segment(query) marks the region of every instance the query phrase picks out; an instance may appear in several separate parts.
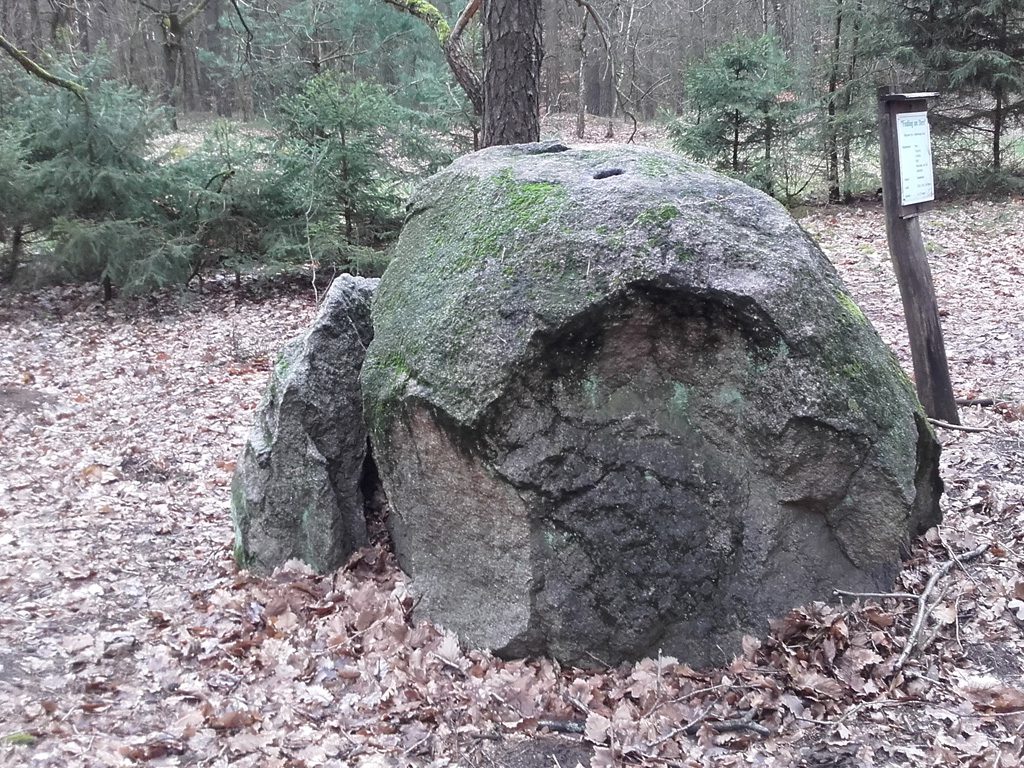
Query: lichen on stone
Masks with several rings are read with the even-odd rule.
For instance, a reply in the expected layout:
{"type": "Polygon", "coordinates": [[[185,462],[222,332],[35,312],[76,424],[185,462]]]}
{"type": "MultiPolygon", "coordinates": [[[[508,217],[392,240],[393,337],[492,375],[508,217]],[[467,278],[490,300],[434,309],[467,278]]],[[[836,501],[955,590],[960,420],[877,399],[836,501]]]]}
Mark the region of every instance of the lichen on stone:
{"type": "Polygon", "coordinates": [[[545,653],[584,664],[590,653],[615,661],[663,649],[703,662],[797,602],[829,596],[830,584],[875,591],[890,587],[901,546],[938,516],[937,444],[920,425],[920,407],[881,341],[845,292],[835,270],[777,202],[741,184],[669,155],[630,147],[575,147],[547,155],[511,146],[470,154],[420,188],[374,306],[375,332],[362,375],[366,412],[396,518],[396,553],[424,595],[423,614],[506,655],[545,653]],[[498,583],[487,586],[468,564],[480,564],[498,583]]]}

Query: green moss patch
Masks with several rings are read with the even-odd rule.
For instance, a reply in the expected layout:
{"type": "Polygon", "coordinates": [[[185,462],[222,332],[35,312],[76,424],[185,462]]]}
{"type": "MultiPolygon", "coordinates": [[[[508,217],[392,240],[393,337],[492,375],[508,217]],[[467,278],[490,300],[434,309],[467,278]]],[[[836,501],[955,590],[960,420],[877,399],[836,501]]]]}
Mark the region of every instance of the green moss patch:
{"type": "Polygon", "coordinates": [[[636,224],[644,226],[664,226],[670,223],[673,219],[678,218],[681,214],[679,208],[674,205],[668,204],[658,207],[649,209],[640,214],[635,221],[636,224]]]}
{"type": "Polygon", "coordinates": [[[840,291],[836,291],[836,297],[840,304],[848,315],[852,317],[856,322],[866,325],[870,324],[863,312],[850,296],[840,291]]]}
{"type": "Polygon", "coordinates": [[[31,733],[20,731],[16,731],[1,737],[4,743],[16,746],[32,746],[36,744],[39,739],[31,733]]]}

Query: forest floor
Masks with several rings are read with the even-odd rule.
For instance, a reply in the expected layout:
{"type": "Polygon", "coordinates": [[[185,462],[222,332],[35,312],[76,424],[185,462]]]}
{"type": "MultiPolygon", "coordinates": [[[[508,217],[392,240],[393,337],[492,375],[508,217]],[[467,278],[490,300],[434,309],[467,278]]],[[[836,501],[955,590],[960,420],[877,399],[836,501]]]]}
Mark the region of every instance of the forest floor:
{"type": "MultiPolygon", "coordinates": [[[[808,605],[775,624],[724,669],[695,670],[666,656],[597,672],[560,668],[545,661],[502,662],[429,625],[407,625],[405,580],[381,551],[365,550],[342,571],[322,577],[293,566],[264,579],[238,572],[232,560],[228,500],[231,475],[278,347],[313,318],[316,298],[311,288],[233,290],[215,285],[205,293],[99,304],[94,288],[49,289],[4,298],[0,306],[0,764],[32,766],[465,766],[760,765],[783,766],[1017,766],[1024,746],[1024,202],[1008,201],[948,205],[924,218],[957,397],[993,399],[993,406],[963,408],[963,422],[984,432],[941,430],[946,522],[917,542],[895,588],[909,596],[808,605]]],[[[909,371],[908,349],[879,206],[813,209],[802,221],[833,259],[855,297],[909,371]]]]}

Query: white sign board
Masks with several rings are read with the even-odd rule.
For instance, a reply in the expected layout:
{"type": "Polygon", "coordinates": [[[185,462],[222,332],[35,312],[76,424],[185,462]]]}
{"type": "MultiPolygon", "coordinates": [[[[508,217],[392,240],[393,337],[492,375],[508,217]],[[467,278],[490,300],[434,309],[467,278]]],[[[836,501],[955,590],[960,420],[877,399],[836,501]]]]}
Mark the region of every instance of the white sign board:
{"type": "Polygon", "coordinates": [[[934,185],[929,123],[927,117],[927,111],[896,114],[898,156],[901,179],[901,205],[909,205],[934,200],[934,185]]]}

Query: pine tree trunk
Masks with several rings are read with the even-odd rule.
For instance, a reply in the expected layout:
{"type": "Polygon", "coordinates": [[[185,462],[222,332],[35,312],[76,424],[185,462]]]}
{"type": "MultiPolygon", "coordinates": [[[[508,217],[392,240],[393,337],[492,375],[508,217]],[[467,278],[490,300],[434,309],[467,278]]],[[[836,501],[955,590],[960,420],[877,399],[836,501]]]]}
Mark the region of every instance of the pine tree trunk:
{"type": "Polygon", "coordinates": [[[734,114],[733,136],[732,149],[732,169],[735,173],[739,171],[739,149],[740,139],[739,135],[740,121],[740,114],[737,109],[734,114]]]}
{"type": "Polygon", "coordinates": [[[842,0],[838,0],[836,7],[832,56],[830,64],[828,88],[826,141],[828,194],[829,202],[839,203],[841,195],[839,176],[839,142],[837,120],[837,95],[842,37],[843,5],[842,0]]]}
{"type": "Polygon", "coordinates": [[[562,102],[563,96],[562,37],[559,33],[561,26],[561,20],[559,12],[559,5],[555,3],[544,3],[545,16],[542,26],[551,32],[547,37],[548,44],[545,52],[543,68],[544,74],[543,102],[545,114],[563,111],[562,102]]]}
{"type": "MultiPolygon", "coordinates": [[[[993,168],[998,172],[1001,168],[1001,136],[1003,128],[1004,118],[1003,109],[1005,92],[1002,84],[997,84],[994,89],[995,105],[993,115],[993,142],[992,146],[993,156],[993,168]]],[[[1008,17],[1005,12],[1001,15],[998,45],[998,50],[1005,52],[1009,48],[1007,35],[1008,31],[1008,17]]]]}
{"type": "Polygon", "coordinates": [[[995,90],[995,106],[993,114],[993,140],[992,144],[993,168],[998,172],[1001,168],[1001,135],[1003,127],[1004,118],[1003,113],[1003,92],[1001,86],[997,86],[995,90]]]}
{"type": "Polygon", "coordinates": [[[848,119],[841,136],[843,171],[842,198],[844,203],[850,203],[853,199],[853,191],[851,149],[852,139],[849,121],[853,103],[853,85],[856,72],[860,40],[861,20],[863,13],[864,0],[857,0],[853,17],[853,25],[849,48],[850,53],[846,71],[842,110],[842,114],[848,119]]]}
{"type": "Polygon", "coordinates": [[[29,43],[29,51],[33,59],[38,59],[40,52],[40,43],[43,39],[43,34],[38,5],[38,0],[29,0],[28,7],[30,20],[31,36],[29,43]]]}
{"type": "Polygon", "coordinates": [[[773,7],[778,34],[784,49],[787,53],[792,52],[794,40],[792,32],[786,18],[785,10],[782,5],[781,0],[774,0],[773,7]]]}
{"type": "Polygon", "coordinates": [[[162,29],[163,36],[162,49],[162,54],[164,81],[164,92],[163,97],[165,105],[171,109],[171,124],[173,129],[177,130],[177,93],[178,63],[180,52],[178,37],[178,21],[175,15],[169,14],[163,18],[162,29]]]}
{"type": "Polygon", "coordinates": [[[581,139],[585,137],[586,117],[586,46],[587,27],[589,16],[584,11],[578,37],[578,49],[579,55],[578,78],[577,106],[576,127],[575,136],[581,139]]]}
{"type": "Polygon", "coordinates": [[[91,26],[89,14],[89,8],[87,4],[84,9],[77,7],[77,16],[79,36],[79,46],[81,50],[88,54],[92,52],[92,47],[91,26]]]}
{"type": "Polygon", "coordinates": [[[353,243],[353,227],[354,211],[349,190],[350,176],[345,132],[343,128],[340,132],[340,141],[342,153],[342,163],[341,174],[345,187],[345,204],[343,215],[345,223],[346,239],[348,243],[353,243]]]}
{"type": "MultiPolygon", "coordinates": [[[[23,232],[21,227],[16,226],[12,229],[10,246],[6,256],[0,259],[0,283],[9,283],[13,281],[20,263],[23,251],[23,232]]],[[[0,237],[1,243],[4,237],[0,237]]]]}
{"type": "Polygon", "coordinates": [[[541,0],[485,0],[483,7],[484,19],[484,88],[483,145],[487,146],[538,141],[540,136],[539,93],[542,53],[541,0]]]}

